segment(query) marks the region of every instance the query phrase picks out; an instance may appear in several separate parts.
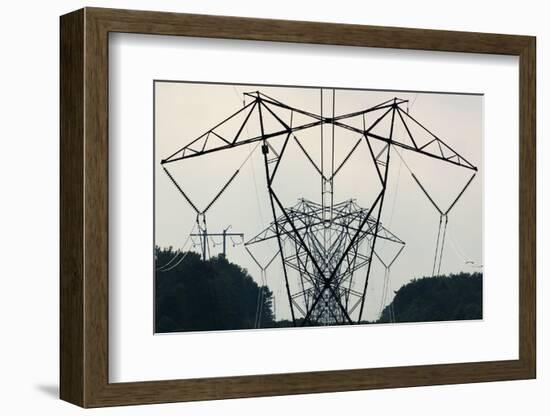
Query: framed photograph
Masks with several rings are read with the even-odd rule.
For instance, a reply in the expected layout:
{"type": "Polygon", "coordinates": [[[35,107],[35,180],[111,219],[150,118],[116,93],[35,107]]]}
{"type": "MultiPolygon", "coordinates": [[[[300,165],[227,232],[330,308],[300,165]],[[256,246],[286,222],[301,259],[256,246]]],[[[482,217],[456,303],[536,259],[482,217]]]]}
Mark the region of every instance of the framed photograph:
{"type": "Polygon", "coordinates": [[[61,16],[61,399],[88,407],[525,379],[536,377],[535,288],[535,159],[535,37],[90,8],[61,16]]]}

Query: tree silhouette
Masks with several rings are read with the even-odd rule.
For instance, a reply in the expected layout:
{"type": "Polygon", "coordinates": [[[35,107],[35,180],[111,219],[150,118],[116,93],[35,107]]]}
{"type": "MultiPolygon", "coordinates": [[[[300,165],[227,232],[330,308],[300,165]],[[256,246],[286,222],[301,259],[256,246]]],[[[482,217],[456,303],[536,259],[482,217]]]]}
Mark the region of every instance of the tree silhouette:
{"type": "MultiPolygon", "coordinates": [[[[230,262],[222,255],[205,261],[195,252],[175,252],[172,247],[161,249],[156,247],[155,295],[155,332],[173,332],[292,327],[294,323],[286,318],[275,322],[273,311],[273,292],[266,286],[259,286],[243,267],[230,262]]],[[[427,277],[414,279],[397,290],[391,303],[384,308],[379,319],[373,323],[400,322],[418,322],[482,319],[482,273],[460,273],[447,276],[427,277]]],[[[295,326],[302,326],[302,321],[298,320],[295,326]]]]}
{"type": "Polygon", "coordinates": [[[273,327],[273,293],[265,286],[258,286],[246,270],[230,262],[221,255],[203,262],[197,253],[192,252],[176,253],[172,247],[161,249],[156,247],[155,295],[155,332],[199,331],[255,328],[258,320],[258,327],[273,327]]]}
{"type": "Polygon", "coordinates": [[[392,307],[394,322],[417,322],[463,320],[482,319],[482,273],[460,273],[447,276],[426,277],[413,280],[396,291],[393,301],[384,308],[378,323],[390,322],[392,307]]]}

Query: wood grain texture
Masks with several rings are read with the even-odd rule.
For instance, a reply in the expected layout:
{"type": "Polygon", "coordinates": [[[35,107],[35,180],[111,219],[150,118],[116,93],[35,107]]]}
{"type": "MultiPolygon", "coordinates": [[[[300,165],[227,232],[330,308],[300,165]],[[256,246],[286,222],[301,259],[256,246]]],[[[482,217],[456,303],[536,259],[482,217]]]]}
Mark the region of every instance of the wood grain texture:
{"type": "Polygon", "coordinates": [[[523,49],[520,55],[520,95],[519,112],[520,118],[519,135],[520,139],[519,148],[519,177],[519,252],[519,303],[520,307],[519,328],[520,343],[519,348],[519,356],[531,378],[536,378],[536,41],[533,37],[528,45],[523,49]]]}
{"type": "Polygon", "coordinates": [[[84,54],[84,12],[80,10],[63,18],[60,23],[60,201],[60,398],[79,405],[84,405],[83,379],[85,371],[82,353],[84,346],[84,324],[83,305],[84,301],[83,278],[84,231],[83,226],[83,176],[84,160],[83,156],[84,120],[83,108],[84,102],[84,54]]]}
{"type": "Polygon", "coordinates": [[[536,374],[535,292],[536,201],[535,186],[535,37],[380,27],[137,11],[87,8],[61,17],[61,357],[61,398],[81,406],[89,407],[340,391],[534,378],[536,374]],[[108,383],[108,64],[108,32],[116,32],[306,43],[514,55],[520,57],[520,268],[519,273],[520,297],[519,360],[351,370],[127,383],[108,383]]]}

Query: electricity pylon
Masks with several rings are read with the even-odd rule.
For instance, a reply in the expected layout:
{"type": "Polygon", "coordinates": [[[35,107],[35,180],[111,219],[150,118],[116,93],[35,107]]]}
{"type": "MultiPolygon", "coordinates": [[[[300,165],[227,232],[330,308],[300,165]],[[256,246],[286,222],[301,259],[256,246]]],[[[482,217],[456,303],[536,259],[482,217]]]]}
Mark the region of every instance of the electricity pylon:
{"type": "MultiPolygon", "coordinates": [[[[319,114],[291,106],[257,91],[243,94],[249,102],[240,109],[186,145],[161,161],[165,171],[185,198],[200,216],[207,212],[198,210],[171,175],[167,168],[171,164],[253,143],[260,142],[264,162],[265,178],[273,221],[258,235],[245,244],[249,246],[273,238],[277,240],[290,310],[295,325],[323,325],[360,323],[364,312],[368,284],[374,258],[379,256],[376,250],[377,241],[384,239],[400,247],[397,256],[405,243],[383,226],[381,220],[393,150],[410,152],[473,172],[471,177],[448,209],[443,209],[437,205],[415,174],[411,171],[413,178],[444,219],[439,230],[434,267],[438,258],[440,268],[448,214],[474,178],[477,168],[408,113],[407,101],[396,97],[372,107],[346,114],[335,115],[335,90],[332,95],[332,115],[325,115],[323,109],[323,93],[321,89],[321,110],[319,114]],[[320,203],[302,199],[295,206],[285,207],[278,194],[285,183],[279,180],[281,163],[288,154],[290,145],[307,159],[306,165],[319,175],[321,184],[320,203]],[[368,183],[375,187],[375,195],[368,206],[360,207],[353,199],[334,202],[335,180],[352,157],[363,151],[364,159],[361,166],[374,166],[372,177],[368,177],[368,183]],[[341,158],[336,161],[335,152],[338,136],[342,132],[354,135],[353,143],[341,158]],[[314,156],[308,148],[308,141],[300,137],[301,132],[320,132],[320,158],[314,156]],[[330,128],[331,146],[325,149],[324,125],[330,128]],[[325,152],[328,152],[330,163],[325,163],[325,152]]],[[[236,176],[237,170],[206,209],[215,202],[236,176]]],[[[366,177],[356,178],[366,183],[366,177]]]]}

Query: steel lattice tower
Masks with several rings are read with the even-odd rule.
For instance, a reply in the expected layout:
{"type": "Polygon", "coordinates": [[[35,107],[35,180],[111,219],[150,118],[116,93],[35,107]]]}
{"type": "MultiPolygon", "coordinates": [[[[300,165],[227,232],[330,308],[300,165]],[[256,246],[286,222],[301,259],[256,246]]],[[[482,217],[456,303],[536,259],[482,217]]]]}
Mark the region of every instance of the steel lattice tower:
{"type": "Polygon", "coordinates": [[[440,266],[443,247],[439,247],[440,233],[444,238],[448,214],[475,176],[477,168],[411,116],[406,109],[407,100],[395,98],[363,110],[341,115],[335,115],[335,93],[333,89],[332,114],[329,118],[323,114],[322,103],[320,115],[296,108],[257,91],[243,94],[249,102],[224,120],[162,161],[163,168],[179,191],[203,221],[207,210],[231,183],[239,171],[235,172],[208,206],[203,210],[198,209],[167,169],[170,164],[252,143],[260,143],[264,161],[265,177],[273,221],[261,232],[246,243],[247,248],[273,238],[277,240],[290,310],[294,323],[302,325],[325,325],[358,323],[362,321],[371,267],[374,259],[379,257],[376,250],[377,241],[385,240],[399,247],[398,255],[405,243],[383,226],[380,220],[387,188],[392,148],[408,151],[471,171],[472,175],[449,208],[443,209],[437,205],[415,175],[411,172],[414,179],[440,214],[440,225],[434,270],[438,255],[440,266]],[[295,206],[285,207],[279,197],[277,179],[282,161],[287,155],[289,143],[294,143],[306,157],[310,169],[315,169],[321,180],[320,203],[301,198],[295,206]],[[368,179],[376,185],[376,194],[369,207],[360,207],[354,199],[334,202],[335,178],[350,159],[360,148],[367,149],[368,159],[363,162],[374,167],[374,178],[368,179]],[[299,133],[316,129],[321,133],[321,162],[316,162],[304,145],[299,133]],[[334,155],[338,131],[345,131],[356,136],[354,144],[340,160],[336,161],[334,155]],[[329,168],[323,165],[323,126],[329,126],[332,132],[331,161],[329,168]],[[397,125],[401,134],[396,135],[397,125]],[[367,114],[372,120],[367,123],[367,114]],[[422,131],[420,136],[413,131],[422,131]]]}

